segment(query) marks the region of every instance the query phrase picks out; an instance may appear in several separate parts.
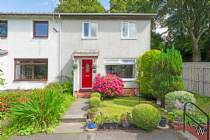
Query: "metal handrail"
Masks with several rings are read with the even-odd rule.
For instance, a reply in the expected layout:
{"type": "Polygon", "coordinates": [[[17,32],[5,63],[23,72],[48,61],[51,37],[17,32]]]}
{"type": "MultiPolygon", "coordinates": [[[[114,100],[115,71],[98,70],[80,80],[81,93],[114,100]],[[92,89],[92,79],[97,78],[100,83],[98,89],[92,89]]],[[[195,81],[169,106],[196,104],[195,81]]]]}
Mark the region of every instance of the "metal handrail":
{"type": "Polygon", "coordinates": [[[210,131],[209,133],[210,126],[210,122],[209,119],[210,121],[208,114],[204,111],[198,106],[195,104],[191,102],[186,102],[184,105],[183,121],[184,126],[183,127],[183,132],[185,132],[186,128],[186,116],[189,118],[201,127],[203,126],[189,115],[186,113],[186,108],[188,104],[192,104],[194,106],[199,110],[205,115],[207,119],[207,124],[206,122],[207,126],[207,140],[209,140],[209,135],[210,131]]]}

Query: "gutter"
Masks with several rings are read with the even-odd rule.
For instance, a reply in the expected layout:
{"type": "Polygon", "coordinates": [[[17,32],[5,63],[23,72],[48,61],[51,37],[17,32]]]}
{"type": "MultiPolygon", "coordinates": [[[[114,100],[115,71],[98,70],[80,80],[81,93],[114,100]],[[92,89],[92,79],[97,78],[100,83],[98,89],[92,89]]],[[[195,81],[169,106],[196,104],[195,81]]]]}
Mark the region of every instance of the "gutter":
{"type": "Polygon", "coordinates": [[[60,81],[63,82],[62,73],[62,68],[61,70],[62,65],[62,61],[61,58],[62,60],[61,55],[61,47],[62,49],[61,39],[62,27],[62,23],[61,16],[59,13],[58,17],[60,22],[59,23],[60,27],[59,25],[59,67],[60,77],[60,81]]]}

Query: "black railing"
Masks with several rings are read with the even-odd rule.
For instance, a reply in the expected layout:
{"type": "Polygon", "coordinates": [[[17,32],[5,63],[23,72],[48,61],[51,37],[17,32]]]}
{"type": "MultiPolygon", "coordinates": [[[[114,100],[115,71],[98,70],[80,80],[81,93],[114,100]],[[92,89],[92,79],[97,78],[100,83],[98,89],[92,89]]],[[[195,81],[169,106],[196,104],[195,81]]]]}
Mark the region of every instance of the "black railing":
{"type": "Polygon", "coordinates": [[[188,102],[184,104],[184,108],[183,121],[183,132],[185,132],[186,128],[186,116],[194,122],[199,126],[199,130],[198,128],[197,126],[196,131],[200,131],[200,130],[204,132],[201,133],[204,135],[206,129],[207,133],[207,140],[209,140],[209,128],[210,130],[209,126],[210,124],[208,123],[210,123],[208,114],[205,112],[199,107],[195,104],[191,102],[188,102]],[[205,115],[203,116],[206,116],[207,120],[206,125],[207,128],[203,127],[201,123],[197,122],[196,120],[191,117],[191,115],[186,112],[186,109],[188,104],[190,104],[194,106],[201,112],[205,115]]]}

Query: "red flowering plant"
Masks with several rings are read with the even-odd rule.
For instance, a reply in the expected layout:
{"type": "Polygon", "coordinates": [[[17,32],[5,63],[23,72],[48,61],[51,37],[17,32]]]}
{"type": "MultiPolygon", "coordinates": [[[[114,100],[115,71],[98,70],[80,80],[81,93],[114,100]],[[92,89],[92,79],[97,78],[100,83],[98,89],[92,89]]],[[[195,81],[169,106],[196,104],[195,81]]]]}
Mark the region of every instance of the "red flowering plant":
{"type": "Polygon", "coordinates": [[[101,76],[98,74],[95,79],[93,86],[93,90],[102,94],[102,96],[106,96],[110,97],[117,96],[122,96],[124,95],[123,90],[124,85],[122,80],[121,78],[117,76],[112,74],[108,74],[105,76],[101,76]]]}

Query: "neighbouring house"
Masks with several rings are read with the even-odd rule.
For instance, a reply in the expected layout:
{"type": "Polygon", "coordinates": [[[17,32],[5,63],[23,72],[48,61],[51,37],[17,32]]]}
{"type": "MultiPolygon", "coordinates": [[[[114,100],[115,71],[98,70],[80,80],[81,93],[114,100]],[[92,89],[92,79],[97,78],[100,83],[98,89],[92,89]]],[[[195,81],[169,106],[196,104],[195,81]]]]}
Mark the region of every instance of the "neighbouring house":
{"type": "Polygon", "coordinates": [[[91,90],[96,74],[106,75],[108,73],[112,73],[116,74],[122,78],[125,84],[125,89],[134,89],[138,88],[135,82],[135,60],[146,51],[150,49],[151,33],[151,19],[155,14],[138,13],[136,14],[128,13],[46,13],[0,13],[0,66],[3,71],[6,84],[0,90],[21,89],[41,88],[52,82],[63,81],[69,77],[73,77],[74,91],[75,93],[81,90],[91,90]]]}

